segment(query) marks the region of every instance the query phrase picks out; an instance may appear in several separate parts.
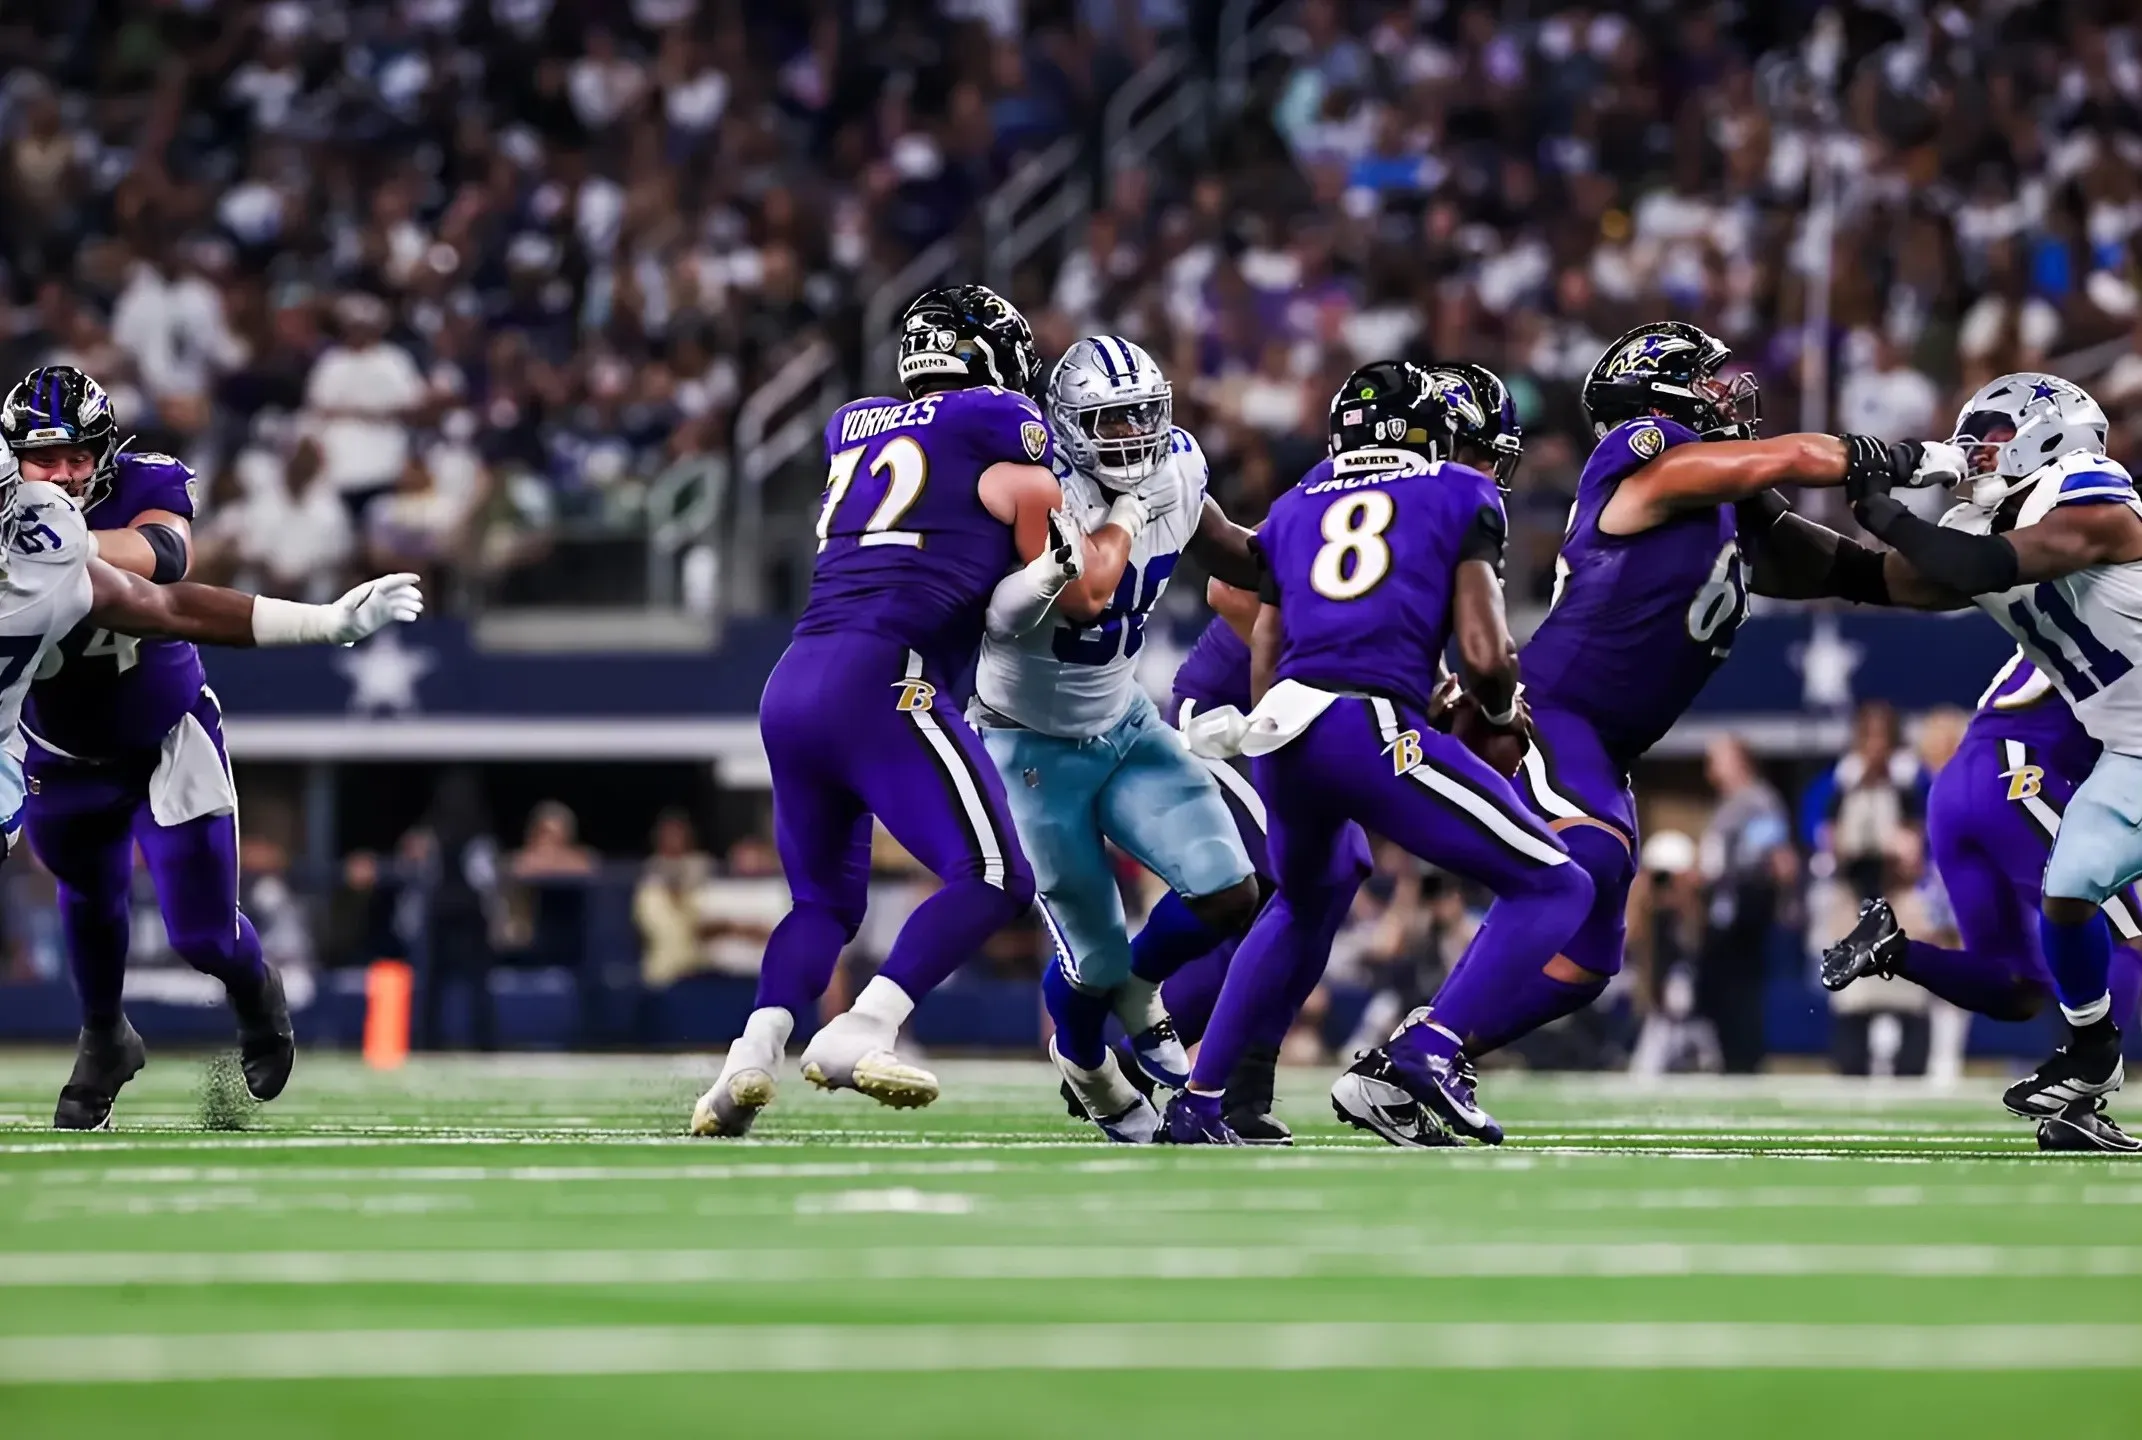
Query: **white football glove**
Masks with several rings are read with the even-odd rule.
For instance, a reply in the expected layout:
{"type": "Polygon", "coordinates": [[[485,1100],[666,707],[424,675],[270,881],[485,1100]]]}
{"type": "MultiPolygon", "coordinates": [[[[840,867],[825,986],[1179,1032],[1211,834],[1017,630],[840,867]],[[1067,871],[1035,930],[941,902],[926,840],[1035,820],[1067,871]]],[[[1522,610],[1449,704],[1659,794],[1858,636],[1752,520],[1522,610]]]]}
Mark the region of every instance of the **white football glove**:
{"type": "Polygon", "coordinates": [[[1164,462],[1154,473],[1138,483],[1132,491],[1145,507],[1148,523],[1170,513],[1181,505],[1182,487],[1174,465],[1164,462]]]}
{"type": "Polygon", "coordinates": [[[1052,593],[1057,593],[1083,576],[1085,565],[1084,536],[1067,511],[1060,508],[1051,511],[1048,517],[1048,542],[1042,555],[1052,563],[1057,578],[1052,593]]]}
{"type": "Polygon", "coordinates": [[[1910,489],[1959,483],[1966,478],[1967,460],[1961,447],[1945,441],[1924,442],[1919,465],[1905,483],[1910,489]]]}
{"type": "Polygon", "coordinates": [[[424,601],[416,575],[403,572],[370,580],[354,588],[329,605],[313,605],[258,596],[254,602],[252,620],[255,643],[263,647],[323,643],[351,645],[392,623],[413,621],[423,613],[424,601]]]}

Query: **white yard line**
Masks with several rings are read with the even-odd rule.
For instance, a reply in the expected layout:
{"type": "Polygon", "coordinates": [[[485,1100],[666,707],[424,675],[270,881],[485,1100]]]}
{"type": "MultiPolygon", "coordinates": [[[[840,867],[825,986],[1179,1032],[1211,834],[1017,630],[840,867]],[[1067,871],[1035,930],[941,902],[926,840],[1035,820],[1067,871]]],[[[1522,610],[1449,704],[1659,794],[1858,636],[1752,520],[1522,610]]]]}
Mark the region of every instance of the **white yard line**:
{"type": "Polygon", "coordinates": [[[652,1327],[456,1330],[283,1331],[243,1334],[51,1336],[0,1339],[0,1383],[30,1384],[415,1377],[610,1376],[670,1373],[773,1373],[1193,1370],[1523,1369],[1590,1370],[1779,1369],[1937,1371],[2129,1369],[2142,1353],[2142,1325],[1992,1325],[1245,1323],[1191,1324],[652,1327]]]}
{"type": "MultiPolygon", "coordinates": [[[[2059,1246],[1604,1243],[1460,1242],[1435,1245],[1317,1243],[1268,1246],[1075,1247],[971,1246],[762,1248],[729,1250],[336,1251],[0,1253],[0,1289],[241,1285],[551,1286],[986,1281],[1257,1280],[1330,1277],[1513,1278],[1840,1277],[1927,1278],[2121,1278],[2142,1276],[2142,1246],[2059,1246]]],[[[952,1195],[912,1192],[911,1208],[921,1213],[959,1213],[952,1195]]],[[[841,1192],[850,1197],[884,1197],[902,1192],[841,1192]]]]}

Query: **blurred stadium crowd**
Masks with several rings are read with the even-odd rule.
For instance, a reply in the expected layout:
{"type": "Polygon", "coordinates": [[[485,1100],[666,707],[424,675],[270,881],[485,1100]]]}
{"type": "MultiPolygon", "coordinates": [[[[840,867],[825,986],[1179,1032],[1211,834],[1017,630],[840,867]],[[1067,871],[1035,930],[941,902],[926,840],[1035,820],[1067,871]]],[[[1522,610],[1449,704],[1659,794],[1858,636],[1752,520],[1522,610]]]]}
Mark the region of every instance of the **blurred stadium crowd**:
{"type": "Polygon", "coordinates": [[[2075,356],[2122,420],[2142,405],[2142,358],[2120,341],[2141,323],[2142,55],[2134,9],[2115,0],[1897,0],[1495,5],[1449,0],[802,0],[18,0],[0,12],[0,191],[7,208],[0,357],[12,371],[60,355],[106,377],[130,426],[200,466],[209,492],[205,564],[277,590],[327,589],[346,567],[393,564],[495,577],[537,560],[560,526],[638,527],[650,479],[677,458],[727,451],[738,402],[812,338],[835,341],[852,388],[866,383],[862,298],[921,249],[974,232],[977,205],[1030,155],[1067,135],[1087,141],[1098,203],[1013,280],[1049,349],[1094,329],[1141,338],[1177,376],[1180,413],[1218,463],[1221,497],[1248,517],[1320,448],[1322,399],[1351,364],[1389,352],[1473,356],[1509,377],[1533,438],[1521,484],[1520,586],[1539,598],[1584,440],[1572,382],[1631,320],[1686,315],[1729,339],[1761,377],[1772,429],[1809,419],[1895,436],[1945,431],[1957,395],[2001,369],[2075,356]],[[1248,90],[1177,142],[1124,167],[1099,152],[1101,110],[1125,79],[1168,49],[1210,74],[1231,20],[1257,27],[1248,90]]]}
{"type": "MultiPolygon", "coordinates": [[[[739,407],[807,345],[829,342],[849,393],[872,387],[867,297],[941,240],[978,266],[985,200],[1048,147],[1076,140],[1094,203],[1008,278],[1049,353],[1094,330],[1139,338],[1175,377],[1178,420],[1201,437],[1222,503],[1246,521],[1324,449],[1324,400],[1348,368],[1384,354],[1477,358],[1510,380],[1529,436],[1513,508],[1512,601],[1542,602],[1587,439],[1575,387],[1609,338],[1636,320],[1684,316],[1727,338],[1762,381],[1766,427],[1946,435],[1960,396],[2002,370],[2045,364],[2091,386],[2113,416],[2116,456],[2142,455],[2142,15],[2129,0],[1284,0],[8,0],[0,26],[0,370],[65,359],[106,381],[126,429],[194,464],[204,480],[197,574],[320,599],[354,570],[421,569],[459,605],[561,596],[560,537],[642,534],[656,476],[735,446],[739,407]],[[1205,87],[1198,115],[1130,164],[1103,145],[1107,101],[1144,68],[1176,55],[1205,87]]],[[[1799,814],[1729,745],[1647,848],[1631,988],[1666,1028],[1603,1020],[1583,1054],[1740,1066],[1762,1050],[1745,1025],[1772,938],[1836,932],[1829,910],[1887,892],[1939,925],[1939,897],[1922,891],[1914,805],[1949,721],[1923,723],[1915,751],[1876,713],[1799,814]]],[[[704,972],[748,972],[780,898],[762,844],[730,834],[710,859],[683,815],[660,819],[639,858],[603,867],[550,809],[471,900],[481,960],[584,966],[586,884],[626,895],[650,994],[704,972]]],[[[300,902],[271,840],[249,848],[249,907],[283,963],[343,964],[417,945],[441,874],[420,832],[396,855],[351,857],[334,892],[300,902]]],[[[1368,1007],[1320,1021],[1326,1045],[1427,993],[1474,923],[1468,899],[1388,856],[1338,954],[1334,977],[1368,1007]]],[[[19,974],[57,971],[46,879],[20,864],[7,875],[9,965],[19,974]]],[[[1887,1000],[1846,1064],[1915,1063],[1932,1022],[1917,992],[1887,1000]]],[[[866,969],[925,884],[890,855],[856,963],[866,969]]],[[[814,448],[767,488],[768,505],[806,517],[823,474],[814,448]]],[[[775,595],[797,601],[809,546],[742,557],[788,570],[775,595]]],[[[1006,936],[996,965],[1031,969],[1039,937],[1006,936]]]]}

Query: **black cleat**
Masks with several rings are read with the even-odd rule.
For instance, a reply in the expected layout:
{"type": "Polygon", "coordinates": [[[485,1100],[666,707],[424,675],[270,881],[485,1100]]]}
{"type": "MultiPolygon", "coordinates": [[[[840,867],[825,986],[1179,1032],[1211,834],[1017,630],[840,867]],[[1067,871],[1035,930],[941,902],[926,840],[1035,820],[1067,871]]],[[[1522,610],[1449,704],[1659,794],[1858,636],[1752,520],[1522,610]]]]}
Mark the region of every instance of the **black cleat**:
{"type": "Polygon", "coordinates": [[[1293,1132],[1272,1113],[1279,1048],[1271,1045],[1254,1045],[1247,1047],[1229,1077],[1223,1099],[1224,1119],[1248,1145],[1291,1145],[1293,1132]]]}
{"type": "Polygon", "coordinates": [[[1336,1081],[1331,1092],[1334,1113],[1342,1122],[1376,1135],[1394,1145],[1421,1148],[1443,1148],[1462,1144],[1401,1084],[1391,1068],[1388,1055],[1379,1047],[1362,1053],[1336,1081]]]}
{"type": "Polygon", "coordinates": [[[115,1027],[97,1032],[84,1027],[79,1034],[76,1060],[69,1080],[60,1093],[53,1123],[55,1130],[88,1131],[108,1129],[117,1092],[146,1065],[146,1048],[140,1036],[123,1015],[115,1027]]]}
{"type": "Polygon", "coordinates": [[[2003,1105],[2013,1113],[2028,1119],[2061,1115],[2073,1105],[2095,1101],[2120,1089],[2125,1076],[2118,1027],[2107,1024],[2101,1038],[2081,1043],[2074,1040],[2060,1048],[2033,1073],[2016,1082],[2003,1095],[2003,1105]]]}
{"type": "Polygon", "coordinates": [[[2101,1098],[2073,1104],[2059,1114],[2041,1119],[2037,1129],[2037,1143],[2040,1151],[2080,1153],[2142,1153],[2142,1139],[2128,1134],[2105,1113],[2101,1098]]]}
{"type": "Polygon", "coordinates": [[[271,1101],[283,1092],[294,1066],[294,1031],[282,980],[274,967],[268,966],[264,983],[247,996],[233,990],[227,992],[237,1017],[241,1069],[248,1094],[257,1102],[271,1101]]]}
{"type": "Polygon", "coordinates": [[[1892,978],[1904,956],[1908,942],[1886,900],[1876,899],[1863,902],[1855,927],[1842,939],[1822,953],[1819,971],[1821,984],[1830,991],[1841,991],[1856,980],[1872,975],[1881,978],[1892,978]]]}

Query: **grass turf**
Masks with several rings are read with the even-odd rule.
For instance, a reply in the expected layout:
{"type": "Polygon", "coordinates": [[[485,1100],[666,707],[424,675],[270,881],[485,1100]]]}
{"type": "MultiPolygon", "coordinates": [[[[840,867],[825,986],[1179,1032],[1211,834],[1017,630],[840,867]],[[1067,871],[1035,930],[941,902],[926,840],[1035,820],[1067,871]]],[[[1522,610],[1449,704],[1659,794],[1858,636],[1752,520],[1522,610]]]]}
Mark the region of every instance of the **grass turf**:
{"type": "Polygon", "coordinates": [[[60,1137],[44,1130],[66,1057],[0,1053],[0,1434],[408,1436],[751,1433],[772,1425],[885,1437],[1073,1437],[1101,1429],[1228,1436],[1323,1435],[1393,1421],[1514,1436],[2015,1434],[2055,1416],[2063,1437],[2132,1435],[2142,1394],[2142,1165],[2040,1155],[1983,1084],[1953,1095],[1798,1078],[1633,1085],[1616,1077],[1489,1077],[1483,1095],[1514,1137],[1500,1150],[1400,1153],[1333,1125],[1315,1073],[1285,1076],[1283,1111],[1304,1142],[1288,1152],[1131,1151],[1102,1146],[1062,1116],[1044,1065],[948,1063],[945,1098],[926,1112],[893,1113],[791,1082],[751,1143],[687,1141],[679,1132],[711,1065],[658,1059],[433,1060],[382,1076],[335,1057],[305,1055],[289,1096],[264,1110],[232,1109],[204,1060],[162,1055],[123,1095],[116,1134],[60,1137]]]}

